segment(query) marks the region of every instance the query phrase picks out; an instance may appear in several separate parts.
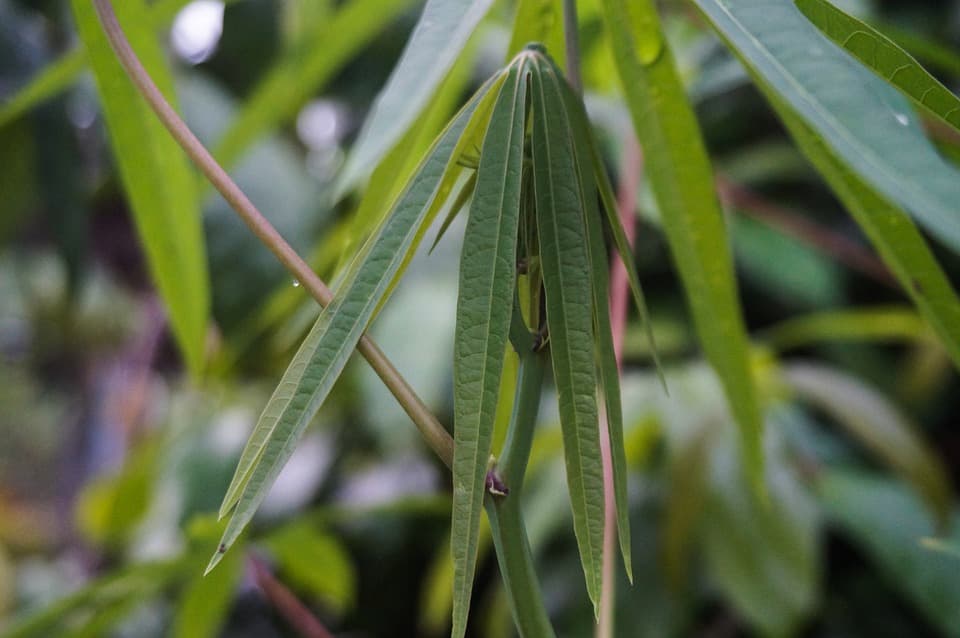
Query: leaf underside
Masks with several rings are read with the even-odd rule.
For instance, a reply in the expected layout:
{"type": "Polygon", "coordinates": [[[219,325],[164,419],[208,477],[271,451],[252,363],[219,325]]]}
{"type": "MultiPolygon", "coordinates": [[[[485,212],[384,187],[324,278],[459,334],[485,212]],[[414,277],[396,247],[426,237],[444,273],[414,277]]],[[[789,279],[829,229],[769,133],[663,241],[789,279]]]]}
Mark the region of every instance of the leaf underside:
{"type": "Polygon", "coordinates": [[[864,67],[820,32],[792,2],[779,0],[694,0],[698,7],[755,78],[760,78],[831,150],[862,181],[885,198],[906,210],[924,227],[955,250],[960,252],[960,218],[957,214],[957,203],[960,199],[960,173],[943,159],[924,135],[922,128],[908,101],[894,88],[864,67]]]}

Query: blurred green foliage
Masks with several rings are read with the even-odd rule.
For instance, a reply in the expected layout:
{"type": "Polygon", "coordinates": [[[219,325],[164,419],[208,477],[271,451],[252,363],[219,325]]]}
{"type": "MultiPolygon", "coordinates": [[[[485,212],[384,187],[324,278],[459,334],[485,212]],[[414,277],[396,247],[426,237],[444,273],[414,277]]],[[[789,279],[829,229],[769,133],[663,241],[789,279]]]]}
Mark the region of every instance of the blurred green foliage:
{"type": "MultiPolygon", "coordinates": [[[[218,198],[200,189],[214,328],[204,337],[210,363],[203,379],[189,381],[143,257],[91,77],[85,69],[67,1],[0,0],[0,636],[284,636],[295,632],[252,565],[254,560],[336,633],[373,636],[442,635],[449,629],[449,480],[388,393],[363,363],[350,364],[237,549],[206,579],[200,576],[224,526],[213,519],[245,439],[318,309],[218,198]]],[[[749,497],[734,426],[719,381],[702,360],[648,180],[637,184],[640,213],[636,255],[671,393],[664,397],[636,320],[628,327],[623,387],[635,584],[617,582],[617,636],[960,636],[960,566],[956,485],[960,463],[960,379],[935,330],[872,252],[869,241],[801,155],[749,77],[685,2],[661,2],[665,26],[718,176],[739,190],[721,190],[751,346],[751,367],[765,415],[766,505],[749,497]]],[[[370,192],[389,200],[454,107],[501,63],[515,31],[513,2],[494,3],[432,110],[391,149],[367,193],[334,202],[330,192],[344,157],[418,18],[418,3],[398,2],[358,29],[354,12],[371,2],[236,0],[225,7],[222,39],[210,59],[191,64],[172,47],[168,24],[184,2],[155,2],[157,43],[164,45],[182,112],[199,137],[214,148],[231,129],[232,175],[287,239],[330,281],[381,209],[370,192]],[[395,166],[398,179],[387,183],[383,166],[395,166]],[[246,117],[252,128],[230,129],[246,117]]],[[[429,256],[422,249],[371,331],[443,423],[453,414],[451,368],[460,222],[429,256]]],[[[592,636],[593,624],[564,491],[559,420],[544,401],[524,502],[530,539],[551,619],[561,636],[592,636]]],[[[955,94],[960,80],[960,17],[954,2],[839,2],[903,46],[955,94]]],[[[614,179],[619,177],[631,123],[617,84],[598,2],[580,2],[582,58],[588,105],[614,179]]],[[[469,635],[505,636],[514,629],[485,531],[469,635]]],[[[949,162],[960,158],[960,139],[931,118],[925,128],[949,162]]],[[[932,251],[949,277],[956,281],[960,259],[935,244],[932,251]]]]}

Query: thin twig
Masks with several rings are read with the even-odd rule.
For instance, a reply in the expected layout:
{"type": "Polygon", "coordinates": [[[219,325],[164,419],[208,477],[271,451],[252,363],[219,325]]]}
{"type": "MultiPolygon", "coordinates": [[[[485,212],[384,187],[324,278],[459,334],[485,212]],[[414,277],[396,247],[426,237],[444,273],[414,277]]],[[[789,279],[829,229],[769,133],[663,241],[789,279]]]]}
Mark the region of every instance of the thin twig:
{"type": "Polygon", "coordinates": [[[274,576],[263,561],[251,555],[249,559],[256,583],[278,614],[283,617],[293,629],[306,638],[333,638],[333,634],[320,622],[307,606],[303,603],[281,582],[274,576]]]}
{"type": "Polygon", "coordinates": [[[716,186],[721,198],[726,204],[790,237],[830,257],[853,270],[895,290],[901,290],[896,281],[884,264],[860,244],[847,237],[788,210],[768,200],[744,186],[735,183],[724,176],[718,175],[716,179],[716,186]]]}
{"type": "MultiPolygon", "coordinates": [[[[616,504],[613,481],[612,454],[609,437],[607,414],[603,412],[601,420],[601,455],[603,468],[605,519],[604,533],[600,615],[596,631],[596,638],[611,638],[614,634],[614,614],[616,594],[616,504]]],[[[618,186],[618,209],[622,225],[630,245],[634,242],[636,219],[636,199],[642,171],[642,155],[636,138],[630,134],[624,149],[620,182],[618,186]]],[[[611,268],[610,282],[610,315],[615,357],[619,371],[622,366],[622,359],[628,304],[628,282],[626,266],[619,260],[614,258],[611,268]]]]}
{"type": "MultiPolygon", "coordinates": [[[[331,291],[309,266],[283,238],[221,167],[168,103],[132,49],[117,19],[110,0],[92,0],[106,34],[116,54],[131,80],[170,133],[252,231],[272,252],[297,281],[324,307],[333,299],[331,291]]],[[[375,343],[368,336],[362,336],[357,349],[370,364],[418,428],[432,449],[448,467],[452,466],[453,440],[447,432],[375,343]]]]}

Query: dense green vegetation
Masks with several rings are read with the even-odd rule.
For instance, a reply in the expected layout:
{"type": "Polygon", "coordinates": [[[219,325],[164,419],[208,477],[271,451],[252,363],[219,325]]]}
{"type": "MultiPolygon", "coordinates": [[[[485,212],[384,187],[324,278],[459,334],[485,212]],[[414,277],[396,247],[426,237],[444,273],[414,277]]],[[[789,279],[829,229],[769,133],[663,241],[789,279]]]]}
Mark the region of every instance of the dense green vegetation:
{"type": "Polygon", "coordinates": [[[482,0],[208,1],[0,0],[0,442],[0,636],[435,635],[473,636],[960,635],[960,538],[956,483],[960,303],[953,286],[960,248],[960,15],[950,3],[829,2],[825,0],[482,0]]]}

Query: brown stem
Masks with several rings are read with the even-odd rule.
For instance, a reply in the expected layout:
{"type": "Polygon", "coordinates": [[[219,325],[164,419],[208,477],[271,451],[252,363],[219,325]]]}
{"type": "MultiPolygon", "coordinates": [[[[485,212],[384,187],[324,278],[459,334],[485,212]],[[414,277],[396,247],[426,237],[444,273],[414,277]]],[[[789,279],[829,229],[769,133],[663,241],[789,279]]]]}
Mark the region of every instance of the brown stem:
{"type": "MultiPolygon", "coordinates": [[[[272,252],[297,281],[323,306],[329,305],[333,295],[324,283],[266,219],[193,134],[166,100],[132,49],[116,17],[110,0],[92,0],[107,37],[117,56],[131,80],[170,133],[251,230],[272,252]]],[[[448,467],[452,467],[453,441],[447,432],[375,343],[364,335],[356,348],[371,365],[413,421],[432,449],[448,467]]]]}
{"type": "Polygon", "coordinates": [[[716,186],[722,200],[728,205],[792,238],[821,252],[852,269],[884,285],[896,290],[900,290],[895,279],[885,265],[860,244],[813,221],[783,208],[745,187],[736,183],[719,174],[716,179],[716,186]]]}
{"type": "Polygon", "coordinates": [[[273,575],[264,562],[254,556],[250,556],[249,561],[257,584],[271,605],[287,622],[299,634],[307,638],[333,638],[333,634],[327,630],[306,605],[301,602],[288,588],[273,575]]]}
{"type": "MultiPolygon", "coordinates": [[[[614,635],[614,613],[616,593],[615,563],[616,547],[616,505],[613,482],[612,453],[609,437],[607,415],[603,412],[600,420],[601,426],[600,438],[604,485],[604,499],[605,515],[600,613],[596,633],[597,638],[608,638],[614,635]]],[[[636,200],[642,169],[642,155],[636,138],[631,134],[624,148],[620,181],[618,187],[618,212],[628,241],[632,246],[635,235],[636,200]]],[[[626,266],[619,260],[614,258],[611,268],[610,281],[610,316],[615,356],[619,370],[622,365],[622,356],[628,305],[628,282],[626,266]]]]}

